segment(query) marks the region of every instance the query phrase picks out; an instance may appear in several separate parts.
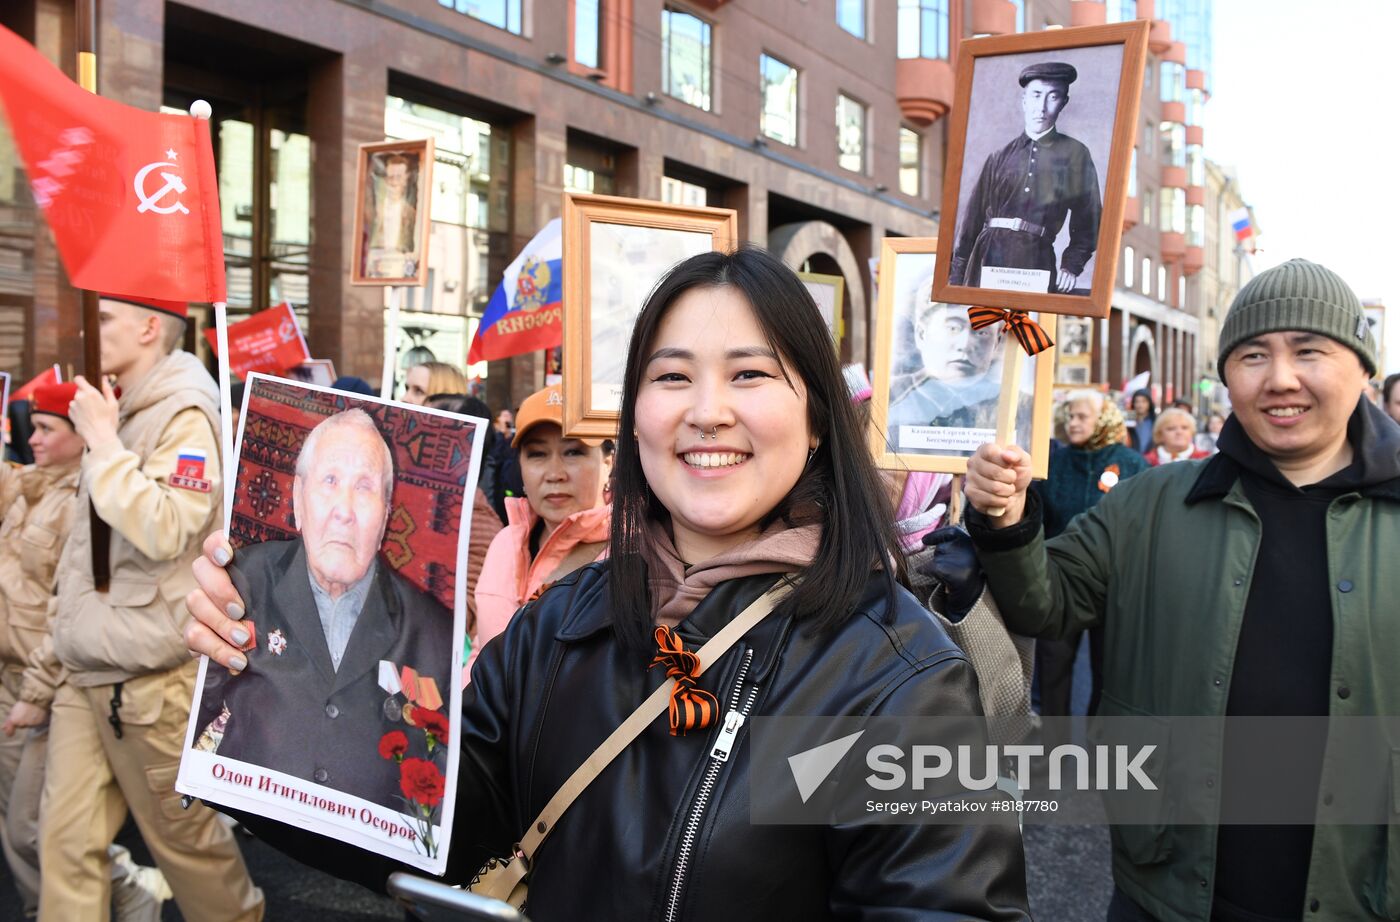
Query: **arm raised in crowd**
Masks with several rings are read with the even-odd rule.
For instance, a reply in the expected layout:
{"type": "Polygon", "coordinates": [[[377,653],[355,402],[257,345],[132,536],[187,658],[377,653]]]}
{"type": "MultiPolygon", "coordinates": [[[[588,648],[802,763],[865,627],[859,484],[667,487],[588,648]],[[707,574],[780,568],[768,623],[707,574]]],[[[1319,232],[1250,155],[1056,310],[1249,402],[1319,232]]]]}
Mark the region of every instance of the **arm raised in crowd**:
{"type": "Polygon", "coordinates": [[[177,413],[164,430],[156,447],[142,464],[139,456],[122,445],[117,433],[118,405],[110,386],[105,381],[101,392],[79,377],[78,390],[70,409],[73,424],[89,448],[82,462],[83,476],[88,479],[88,491],[98,515],[149,559],[160,561],[178,557],[207,523],[213,503],[217,502],[220,469],[217,438],[204,412],[191,408],[177,413]],[[189,450],[202,453],[205,460],[204,481],[214,487],[207,492],[173,486],[168,479],[176,470],[180,452],[189,450]]]}
{"type": "Polygon", "coordinates": [[[1127,491],[1118,489],[1093,508],[1078,516],[1065,532],[1047,544],[1044,537],[1040,499],[1030,490],[1031,460],[1021,448],[983,445],[969,461],[965,490],[970,507],[966,520],[992,593],[1008,627],[1016,633],[1047,638],[1065,637],[1102,622],[1110,579],[1117,514],[1127,491]],[[986,514],[994,509],[1006,510],[1000,517],[986,514]]]}

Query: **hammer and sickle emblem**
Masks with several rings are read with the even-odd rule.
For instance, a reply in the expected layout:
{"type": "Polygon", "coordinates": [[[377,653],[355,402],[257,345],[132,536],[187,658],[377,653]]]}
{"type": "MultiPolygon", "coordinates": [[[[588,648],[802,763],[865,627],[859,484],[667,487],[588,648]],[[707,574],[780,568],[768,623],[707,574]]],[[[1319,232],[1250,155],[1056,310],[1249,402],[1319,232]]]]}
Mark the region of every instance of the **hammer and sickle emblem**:
{"type": "Polygon", "coordinates": [[[146,181],[149,174],[161,166],[175,168],[176,164],[172,162],[153,162],[143,167],[136,175],[134,182],[134,189],[141,201],[137,209],[140,214],[149,211],[159,214],[166,215],[178,212],[188,214],[188,210],[178,198],[170,205],[159,204],[171,191],[177,195],[186,192],[186,187],[179,175],[163,171],[159,175],[164,182],[154,194],[146,194],[146,181]]]}

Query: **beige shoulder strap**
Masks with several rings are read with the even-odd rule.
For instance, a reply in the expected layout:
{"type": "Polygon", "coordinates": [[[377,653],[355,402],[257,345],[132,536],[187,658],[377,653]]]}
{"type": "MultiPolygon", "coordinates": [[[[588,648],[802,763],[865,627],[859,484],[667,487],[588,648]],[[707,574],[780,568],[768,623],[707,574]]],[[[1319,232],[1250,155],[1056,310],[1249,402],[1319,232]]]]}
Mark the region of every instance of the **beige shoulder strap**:
{"type": "MultiPolygon", "coordinates": [[[[528,872],[530,860],[543,840],[575,799],[602,771],[619,754],[658,716],[666,710],[673,683],[663,682],[589,757],[558,790],[528,829],[517,847],[517,859],[507,869],[517,883],[528,872]]],[[[735,642],[763,619],[793,589],[791,581],[783,580],[752,603],[711,638],[697,653],[699,660],[698,675],[721,657],[735,642]]]]}

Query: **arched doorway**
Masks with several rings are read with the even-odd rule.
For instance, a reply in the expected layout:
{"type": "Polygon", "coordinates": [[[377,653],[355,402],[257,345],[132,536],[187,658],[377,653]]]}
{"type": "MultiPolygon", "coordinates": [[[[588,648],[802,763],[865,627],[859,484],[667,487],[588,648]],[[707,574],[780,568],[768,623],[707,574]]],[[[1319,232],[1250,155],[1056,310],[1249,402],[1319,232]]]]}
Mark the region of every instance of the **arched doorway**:
{"type": "Polygon", "coordinates": [[[840,349],[840,358],[843,363],[856,361],[868,364],[868,315],[860,264],[846,239],[836,227],[824,221],[792,222],[769,231],[768,250],[795,270],[838,276],[844,280],[844,304],[842,310],[844,333],[840,349]]]}
{"type": "Polygon", "coordinates": [[[1133,331],[1130,348],[1131,361],[1129,378],[1135,377],[1145,372],[1150,372],[1150,384],[1160,383],[1155,342],[1152,329],[1145,324],[1138,324],[1133,331]]]}

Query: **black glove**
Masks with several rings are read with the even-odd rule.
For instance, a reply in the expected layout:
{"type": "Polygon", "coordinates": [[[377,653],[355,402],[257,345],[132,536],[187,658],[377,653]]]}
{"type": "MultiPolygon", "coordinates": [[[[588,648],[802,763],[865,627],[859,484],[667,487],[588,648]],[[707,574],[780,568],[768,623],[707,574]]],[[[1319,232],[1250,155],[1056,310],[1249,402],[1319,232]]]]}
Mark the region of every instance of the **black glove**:
{"type": "Polygon", "coordinates": [[[918,568],[919,574],[941,583],[946,592],[947,618],[955,622],[961,620],[975,605],[985,586],[985,578],[976,555],[974,545],[968,532],[958,526],[946,526],[924,535],[923,545],[937,549],[932,559],[918,568]]]}

